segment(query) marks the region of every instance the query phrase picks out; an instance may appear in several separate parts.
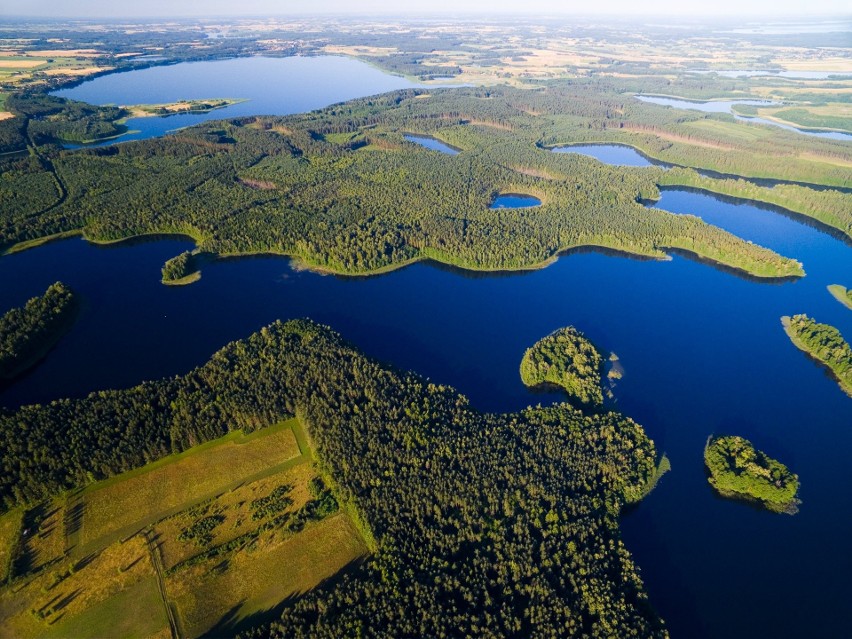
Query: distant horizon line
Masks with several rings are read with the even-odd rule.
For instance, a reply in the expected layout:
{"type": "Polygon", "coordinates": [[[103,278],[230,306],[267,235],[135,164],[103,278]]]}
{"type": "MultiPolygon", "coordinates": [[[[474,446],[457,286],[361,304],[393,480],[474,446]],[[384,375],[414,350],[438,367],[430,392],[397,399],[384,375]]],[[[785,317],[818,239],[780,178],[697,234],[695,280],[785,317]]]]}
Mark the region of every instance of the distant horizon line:
{"type": "Polygon", "coordinates": [[[701,11],[680,13],[628,12],[601,13],[577,11],[546,11],[540,10],[518,11],[508,11],[495,10],[488,12],[480,10],[448,11],[404,11],[400,12],[320,10],[311,12],[298,11],[249,13],[158,15],[110,15],[62,16],[19,13],[7,14],[0,13],[0,19],[38,20],[59,22],[71,20],[80,21],[135,20],[198,20],[231,19],[335,17],[430,18],[466,17],[492,20],[504,17],[515,17],[519,16],[561,18],[579,17],[627,20],[637,18],[673,21],[692,18],[712,18],[724,21],[758,18],[771,18],[772,24],[793,19],[812,23],[831,19],[852,21],[852,12],[845,13],[804,11],[800,13],[757,12],[732,14],[728,12],[701,11]]]}

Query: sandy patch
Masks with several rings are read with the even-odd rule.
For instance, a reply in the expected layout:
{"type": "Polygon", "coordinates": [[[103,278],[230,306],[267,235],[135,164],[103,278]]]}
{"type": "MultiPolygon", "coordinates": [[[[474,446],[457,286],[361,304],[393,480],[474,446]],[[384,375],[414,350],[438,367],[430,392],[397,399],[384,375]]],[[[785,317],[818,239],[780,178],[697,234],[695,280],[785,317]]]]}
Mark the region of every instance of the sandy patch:
{"type": "Polygon", "coordinates": [[[4,111],[0,111],[0,121],[8,119],[15,117],[13,113],[4,111]]]}

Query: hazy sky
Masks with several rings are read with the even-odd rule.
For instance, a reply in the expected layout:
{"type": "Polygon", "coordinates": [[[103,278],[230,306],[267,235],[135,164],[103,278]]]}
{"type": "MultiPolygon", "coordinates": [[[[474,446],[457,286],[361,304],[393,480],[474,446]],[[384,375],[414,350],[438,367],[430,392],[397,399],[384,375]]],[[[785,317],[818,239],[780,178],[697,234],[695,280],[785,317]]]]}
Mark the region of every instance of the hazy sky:
{"type": "Polygon", "coordinates": [[[584,0],[420,0],[166,0],[123,1],[119,0],[0,0],[0,16],[111,17],[246,15],[331,12],[336,13],[420,13],[451,12],[503,13],[590,13],[671,15],[700,14],[730,15],[739,14],[850,14],[850,0],[671,0],[607,0],[596,2],[584,0]]]}

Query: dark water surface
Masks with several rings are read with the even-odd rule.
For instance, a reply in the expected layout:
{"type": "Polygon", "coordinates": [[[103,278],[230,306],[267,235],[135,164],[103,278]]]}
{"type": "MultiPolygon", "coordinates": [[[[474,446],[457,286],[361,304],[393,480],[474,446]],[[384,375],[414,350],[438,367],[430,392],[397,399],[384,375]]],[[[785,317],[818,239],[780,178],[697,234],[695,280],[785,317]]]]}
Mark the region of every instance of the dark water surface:
{"type": "Polygon", "coordinates": [[[275,319],[309,317],[332,326],[370,355],[458,387],[482,411],[510,411],[558,397],[530,393],[519,380],[518,366],[525,348],[557,328],[573,323],[604,350],[618,353],[626,373],[616,387],[617,407],[641,423],[674,466],[655,491],[622,519],[625,540],[642,571],[652,601],[668,622],[674,637],[835,637],[847,634],[852,568],[852,509],[847,468],[852,442],[852,404],[835,382],[791,344],[781,328],[779,316],[804,311],[852,336],[852,314],[827,293],[827,283],[852,283],[852,247],[780,214],[753,206],[725,203],[708,196],[677,190],[665,192],[659,206],[678,213],[692,213],[803,262],[808,277],[786,284],[756,283],[679,256],[670,261],[644,261],[587,253],[573,254],[540,271],[509,275],[472,275],[424,263],[372,278],[341,278],[294,271],[282,257],[227,260],[205,266],[201,281],[185,287],[165,287],[158,282],[162,262],[192,245],[174,238],[105,248],[70,239],[0,259],[0,312],[20,304],[60,278],[84,296],[85,308],[78,323],[39,367],[0,395],[0,404],[12,407],[183,373],[202,363],[227,341],[244,337],[275,319]],[[712,432],[741,434],[801,475],[803,507],[796,517],[772,514],[714,496],[704,477],[702,454],[705,439],[712,432]]]}
{"type": "Polygon", "coordinates": [[[183,63],[167,66],[159,66],[102,76],[73,87],[55,92],[57,96],[98,104],[158,104],[193,99],[224,98],[239,98],[247,101],[209,112],[128,119],[127,126],[132,132],[102,144],[161,136],[170,131],[211,120],[253,115],[284,115],[309,111],[342,101],[420,85],[402,77],[391,75],[358,60],[335,56],[274,58],[258,57],[183,63]]]}

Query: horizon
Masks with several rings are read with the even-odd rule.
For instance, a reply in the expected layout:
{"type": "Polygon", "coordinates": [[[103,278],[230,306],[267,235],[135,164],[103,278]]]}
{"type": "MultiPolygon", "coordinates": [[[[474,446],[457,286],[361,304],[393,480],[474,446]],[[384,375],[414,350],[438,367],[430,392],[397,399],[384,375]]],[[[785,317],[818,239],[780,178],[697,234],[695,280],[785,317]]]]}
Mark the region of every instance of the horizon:
{"type": "Polygon", "coordinates": [[[77,0],[65,4],[59,16],[52,0],[7,0],[0,9],[0,18],[79,19],[105,20],[112,19],[158,19],[247,18],[295,16],[304,17],[316,16],[413,17],[503,17],[520,16],[606,18],[647,18],[664,19],[709,18],[724,20],[748,18],[769,18],[782,21],[793,19],[813,22],[828,19],[852,20],[852,15],[845,0],[817,0],[805,6],[797,0],[719,0],[711,4],[684,4],[676,0],[650,0],[639,7],[630,0],[611,0],[603,6],[584,3],[564,3],[553,0],[530,0],[522,11],[513,3],[497,3],[480,0],[450,0],[416,1],[402,8],[390,0],[372,0],[368,2],[347,2],[343,0],[315,0],[309,8],[299,7],[285,8],[270,0],[247,0],[235,8],[232,2],[224,0],[191,0],[179,4],[165,0],[150,0],[143,9],[118,6],[106,0],[77,0]]]}

